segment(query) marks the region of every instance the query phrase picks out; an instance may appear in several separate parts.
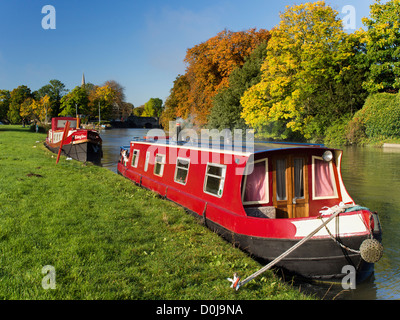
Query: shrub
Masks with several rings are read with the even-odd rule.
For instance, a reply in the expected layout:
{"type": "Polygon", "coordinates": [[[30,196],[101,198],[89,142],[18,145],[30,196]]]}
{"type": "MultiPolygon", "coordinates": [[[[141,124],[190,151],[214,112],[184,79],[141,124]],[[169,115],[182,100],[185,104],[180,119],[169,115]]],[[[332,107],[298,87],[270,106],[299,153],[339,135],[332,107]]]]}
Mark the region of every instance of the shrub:
{"type": "MultiPolygon", "coordinates": [[[[38,132],[41,133],[47,133],[48,130],[51,129],[51,125],[48,125],[40,124],[38,128],[38,132]]],[[[36,132],[36,126],[35,124],[31,124],[29,130],[32,132],[36,132]]]]}
{"type": "Polygon", "coordinates": [[[350,121],[349,121],[346,127],[346,136],[347,144],[362,144],[366,141],[367,137],[365,133],[365,124],[362,119],[361,117],[355,117],[350,121]]]}
{"type": "Polygon", "coordinates": [[[354,120],[353,126],[358,126],[358,128],[353,128],[359,130],[358,135],[362,130],[364,125],[365,129],[365,135],[369,138],[384,137],[388,138],[395,137],[400,137],[400,94],[378,93],[368,97],[363,108],[356,113],[353,120],[354,120]]]}
{"type": "Polygon", "coordinates": [[[326,144],[335,146],[336,145],[340,146],[341,145],[345,145],[349,144],[348,135],[348,130],[349,124],[351,121],[351,116],[352,115],[348,114],[337,120],[333,122],[331,126],[326,129],[324,143],[326,144]]]}

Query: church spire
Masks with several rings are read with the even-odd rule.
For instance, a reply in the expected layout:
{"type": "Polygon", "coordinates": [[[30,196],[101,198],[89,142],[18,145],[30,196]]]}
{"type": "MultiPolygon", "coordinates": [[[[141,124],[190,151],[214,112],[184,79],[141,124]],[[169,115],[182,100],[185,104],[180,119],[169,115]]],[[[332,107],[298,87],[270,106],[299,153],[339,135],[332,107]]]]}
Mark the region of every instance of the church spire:
{"type": "Polygon", "coordinates": [[[82,81],[81,86],[84,87],[85,85],[85,79],[84,72],[82,76],[82,81]]]}

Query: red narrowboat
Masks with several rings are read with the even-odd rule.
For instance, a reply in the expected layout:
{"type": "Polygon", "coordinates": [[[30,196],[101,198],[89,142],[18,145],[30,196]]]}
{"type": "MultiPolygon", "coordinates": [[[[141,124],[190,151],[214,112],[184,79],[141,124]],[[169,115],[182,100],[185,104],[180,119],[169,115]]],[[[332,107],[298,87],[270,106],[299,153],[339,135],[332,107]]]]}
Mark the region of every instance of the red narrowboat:
{"type": "Polygon", "coordinates": [[[315,144],[299,144],[266,142],[256,143],[250,152],[243,148],[239,149],[234,146],[172,141],[168,138],[155,138],[131,141],[129,147],[121,147],[121,157],[118,164],[118,173],[131,180],[142,187],[149,189],[182,206],[202,219],[205,225],[253,256],[264,261],[272,261],[293,246],[328,219],[335,208],[344,208],[340,214],[300,247],[278,263],[278,267],[306,278],[320,280],[333,280],[343,278],[343,267],[350,265],[356,269],[358,282],[373,274],[374,264],[363,259],[360,250],[361,245],[367,238],[381,242],[381,228],[378,215],[363,207],[356,205],[346,190],[341,175],[342,151],[315,144]]]}
{"type": "Polygon", "coordinates": [[[70,124],[66,140],[63,142],[62,149],[62,154],[66,156],[82,162],[92,162],[96,164],[101,164],[102,152],[102,140],[98,132],[94,130],[85,129],[81,129],[79,123],[79,118],[69,117],[56,117],[52,119],[52,125],[48,133],[45,144],[48,149],[55,153],[58,153],[62,138],[65,126],[68,120],[70,124]]]}

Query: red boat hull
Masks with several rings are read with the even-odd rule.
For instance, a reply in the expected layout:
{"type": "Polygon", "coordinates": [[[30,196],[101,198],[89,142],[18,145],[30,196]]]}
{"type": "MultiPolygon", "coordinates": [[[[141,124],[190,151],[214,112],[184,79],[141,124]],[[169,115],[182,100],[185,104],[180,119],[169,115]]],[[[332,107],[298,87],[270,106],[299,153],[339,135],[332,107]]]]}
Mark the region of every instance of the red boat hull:
{"type": "MultiPolygon", "coordinates": [[[[321,197],[316,193],[315,163],[327,149],[316,147],[285,147],[281,150],[272,148],[264,152],[256,153],[253,161],[265,163],[266,173],[264,178],[268,195],[263,203],[248,206],[243,198],[245,181],[243,174],[250,155],[240,152],[232,153],[195,148],[171,146],[166,143],[137,142],[133,141],[129,147],[122,148],[120,161],[118,165],[118,173],[131,180],[140,186],[158,193],[164,198],[177,203],[202,220],[205,225],[257,259],[267,262],[272,261],[319,227],[329,214],[321,218],[320,212],[325,206],[332,207],[344,201],[354,207],[347,212],[342,213],[303,245],[279,262],[277,266],[306,278],[322,280],[343,279],[343,266],[352,265],[355,269],[360,282],[372,274],[374,265],[366,262],[362,259],[359,250],[361,243],[372,235],[380,240],[381,232],[378,216],[365,208],[356,207],[344,187],[340,173],[341,152],[337,152],[330,165],[335,192],[331,197],[321,197]],[[282,217],[263,217],[251,214],[251,209],[261,208],[278,210],[281,203],[277,196],[276,168],[274,162],[282,157],[289,159],[304,158],[302,175],[307,188],[303,197],[303,207],[286,211],[282,217]],[[217,175],[216,171],[209,173],[210,162],[215,168],[224,167],[224,183],[221,192],[209,193],[207,189],[207,174],[217,175]],[[188,171],[183,181],[177,179],[178,165],[188,171]],[[205,162],[197,161],[204,156],[205,162]],[[170,152],[172,148],[178,149],[174,152],[170,152]]],[[[302,205],[302,199],[287,200],[287,207],[298,205],[302,205]]],[[[289,166],[286,171],[289,177],[295,177],[290,171],[289,166]]]]}

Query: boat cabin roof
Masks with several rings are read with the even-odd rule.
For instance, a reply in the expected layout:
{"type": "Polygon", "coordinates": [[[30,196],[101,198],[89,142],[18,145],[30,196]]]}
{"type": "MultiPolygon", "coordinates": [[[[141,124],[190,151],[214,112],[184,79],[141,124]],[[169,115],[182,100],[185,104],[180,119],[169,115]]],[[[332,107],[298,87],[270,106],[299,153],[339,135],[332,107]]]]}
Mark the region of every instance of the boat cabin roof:
{"type": "MultiPolygon", "coordinates": [[[[144,137],[143,139],[139,138],[134,138],[131,143],[143,143],[164,146],[185,147],[183,148],[213,151],[220,151],[236,153],[241,153],[248,156],[254,154],[281,150],[298,149],[315,149],[328,149],[322,144],[301,143],[283,142],[259,141],[251,142],[247,144],[244,140],[237,144],[233,143],[227,143],[222,141],[218,143],[207,141],[182,141],[178,142],[167,137],[157,138],[159,137],[144,137]]],[[[129,146],[121,148],[129,149],[129,146]]]]}

